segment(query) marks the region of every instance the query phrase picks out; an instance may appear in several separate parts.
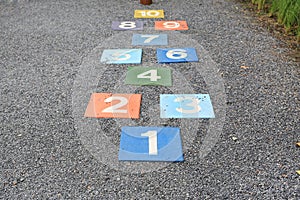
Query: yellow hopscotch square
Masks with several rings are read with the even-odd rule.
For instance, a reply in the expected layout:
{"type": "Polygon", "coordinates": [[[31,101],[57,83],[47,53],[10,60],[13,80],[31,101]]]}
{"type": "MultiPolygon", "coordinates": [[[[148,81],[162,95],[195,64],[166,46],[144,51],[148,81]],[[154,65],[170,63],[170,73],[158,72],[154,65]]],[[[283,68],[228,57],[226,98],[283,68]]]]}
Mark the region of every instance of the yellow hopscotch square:
{"type": "Polygon", "coordinates": [[[134,18],[164,18],[164,10],[135,10],[134,14],[134,18]]]}

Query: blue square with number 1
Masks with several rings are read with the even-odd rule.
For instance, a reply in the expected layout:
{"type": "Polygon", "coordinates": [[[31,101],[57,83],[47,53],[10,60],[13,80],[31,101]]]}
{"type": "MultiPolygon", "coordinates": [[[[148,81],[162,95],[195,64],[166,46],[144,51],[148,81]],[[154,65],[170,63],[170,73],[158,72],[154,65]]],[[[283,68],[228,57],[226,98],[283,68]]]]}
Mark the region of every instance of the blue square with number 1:
{"type": "Polygon", "coordinates": [[[119,161],[160,161],[179,162],[184,160],[183,157],[181,140],[180,133],[180,129],[173,127],[122,127],[120,143],[119,156],[119,161]]]}
{"type": "Polygon", "coordinates": [[[197,54],[195,48],[174,48],[160,49],[161,48],[157,49],[157,57],[158,63],[170,63],[189,62],[197,62],[198,60],[197,54]]]}

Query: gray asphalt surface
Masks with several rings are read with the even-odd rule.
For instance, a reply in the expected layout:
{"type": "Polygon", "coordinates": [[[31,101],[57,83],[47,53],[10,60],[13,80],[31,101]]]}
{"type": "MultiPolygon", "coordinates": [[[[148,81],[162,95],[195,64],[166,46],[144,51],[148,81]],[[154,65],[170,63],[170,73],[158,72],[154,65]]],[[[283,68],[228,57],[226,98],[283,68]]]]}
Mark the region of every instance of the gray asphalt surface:
{"type": "MultiPolygon", "coordinates": [[[[18,1],[0,1],[0,103],[0,138],[1,156],[0,199],[296,199],[300,199],[300,176],[295,173],[300,169],[300,149],[294,144],[300,140],[299,127],[299,65],[284,55],[290,50],[284,48],[283,43],[272,37],[269,33],[253,23],[254,19],[244,15],[240,6],[232,2],[220,0],[155,1],[151,6],[141,6],[138,1],[117,0],[113,1],[18,1]],[[203,138],[208,135],[209,120],[187,121],[188,124],[197,123],[197,135],[185,150],[184,154],[186,161],[182,163],[171,163],[157,170],[153,169],[146,173],[119,170],[99,159],[87,146],[77,126],[74,98],[87,103],[87,98],[79,96],[75,97],[78,80],[85,65],[93,53],[112,44],[102,42],[115,37],[119,32],[112,31],[110,27],[113,20],[133,20],[133,10],[146,9],[165,9],[165,20],[187,20],[190,30],[179,33],[203,48],[216,65],[216,70],[211,72],[223,81],[226,97],[223,109],[226,116],[223,128],[218,134],[205,156],[201,156],[202,152],[203,138]]],[[[174,64],[170,66],[186,77],[194,92],[199,93],[213,93],[197,69],[197,65],[174,64]]],[[[143,93],[143,98],[141,118],[137,123],[145,126],[152,122],[146,108],[156,101],[156,95],[173,91],[162,87],[139,87],[136,92],[143,93]]],[[[97,86],[97,91],[112,91],[127,65],[107,66],[97,86]]],[[[88,119],[104,126],[107,138],[118,147],[119,141],[120,122],[110,119],[88,119]]],[[[142,62],[156,64],[155,50],[146,48],[142,62]]],[[[126,35],[115,44],[121,44],[110,48],[125,47],[126,35]]],[[[167,120],[158,123],[174,126],[181,121],[167,120]]],[[[146,27],[153,27],[154,19],[144,20],[146,27]]],[[[179,45],[184,45],[184,41],[177,41],[179,45]]],[[[195,127],[189,126],[191,131],[195,127]]]]}

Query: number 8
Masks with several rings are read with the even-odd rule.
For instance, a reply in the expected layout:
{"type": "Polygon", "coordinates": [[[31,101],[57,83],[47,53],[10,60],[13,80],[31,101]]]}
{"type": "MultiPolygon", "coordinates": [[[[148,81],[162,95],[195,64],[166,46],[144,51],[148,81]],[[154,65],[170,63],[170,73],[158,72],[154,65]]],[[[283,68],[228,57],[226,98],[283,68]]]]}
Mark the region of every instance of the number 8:
{"type": "Polygon", "coordinates": [[[121,22],[119,26],[119,28],[128,29],[136,28],[136,23],[135,22],[125,21],[126,22],[121,22]]]}

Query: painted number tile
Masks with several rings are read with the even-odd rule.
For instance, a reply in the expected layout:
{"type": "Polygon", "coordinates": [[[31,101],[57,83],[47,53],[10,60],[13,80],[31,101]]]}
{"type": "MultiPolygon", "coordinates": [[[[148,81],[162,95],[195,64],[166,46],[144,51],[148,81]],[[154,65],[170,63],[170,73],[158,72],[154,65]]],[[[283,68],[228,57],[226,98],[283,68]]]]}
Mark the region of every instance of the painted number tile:
{"type": "Polygon", "coordinates": [[[164,18],[164,11],[162,10],[135,10],[134,14],[134,18],[164,18]]]}
{"type": "Polygon", "coordinates": [[[176,48],[160,49],[161,48],[157,49],[157,55],[158,63],[169,63],[188,62],[197,62],[198,60],[197,54],[195,48],[180,48],[174,49],[176,48]]]}
{"type": "Polygon", "coordinates": [[[130,67],[127,72],[125,82],[125,84],[138,85],[157,85],[168,86],[172,86],[171,70],[167,68],[163,68],[145,67],[130,67]]]}
{"type": "Polygon", "coordinates": [[[211,97],[207,94],[161,94],[160,97],[160,117],[163,118],[213,118],[215,117],[212,104],[210,98],[211,97]]]}
{"type": "Polygon", "coordinates": [[[100,118],[139,118],[141,99],[141,94],[122,94],[100,93],[93,93],[91,96],[85,112],[85,117],[100,118]]]}
{"type": "Polygon", "coordinates": [[[143,30],[143,22],[141,21],[113,21],[112,24],[112,30],[143,30]]]}
{"type": "Polygon", "coordinates": [[[122,127],[120,143],[119,156],[119,161],[162,161],[179,162],[184,160],[182,150],[182,146],[180,134],[180,129],[173,127],[122,127]]]}
{"type": "Polygon", "coordinates": [[[134,34],[132,40],[132,45],[138,46],[139,45],[168,45],[168,38],[167,34],[155,34],[157,35],[151,34],[134,34]]]}
{"type": "Polygon", "coordinates": [[[186,21],[156,21],[155,24],[155,30],[188,30],[188,26],[186,21]]]}
{"type": "Polygon", "coordinates": [[[141,63],[142,55],[142,49],[108,49],[104,50],[101,57],[101,61],[102,63],[113,64],[137,64],[141,63]]]}

